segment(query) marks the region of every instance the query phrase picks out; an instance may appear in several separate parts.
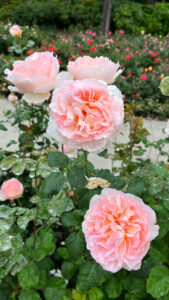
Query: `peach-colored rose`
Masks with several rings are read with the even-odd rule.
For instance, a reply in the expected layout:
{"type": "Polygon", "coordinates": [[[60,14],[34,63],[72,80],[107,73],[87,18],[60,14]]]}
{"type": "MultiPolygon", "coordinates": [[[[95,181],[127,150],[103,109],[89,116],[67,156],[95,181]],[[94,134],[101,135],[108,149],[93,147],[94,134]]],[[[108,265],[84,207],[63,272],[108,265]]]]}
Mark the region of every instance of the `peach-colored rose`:
{"type": "Polygon", "coordinates": [[[10,27],[9,31],[12,36],[15,37],[21,37],[22,36],[22,32],[21,28],[17,25],[12,25],[14,26],[10,27]]]}
{"type": "Polygon", "coordinates": [[[74,62],[70,61],[68,65],[68,71],[72,74],[74,79],[79,80],[90,78],[94,78],[98,80],[102,80],[106,82],[107,83],[113,83],[118,75],[124,70],[118,70],[120,65],[119,64],[119,63],[116,64],[109,59],[110,58],[100,56],[100,57],[93,58],[89,56],[84,56],[76,59],[74,62]]]}
{"type": "Polygon", "coordinates": [[[81,81],[70,81],[61,88],[54,91],[50,106],[52,118],[50,119],[47,131],[47,134],[63,144],[68,144],[74,148],[81,148],[93,152],[98,152],[105,148],[109,139],[111,139],[117,132],[123,121],[124,111],[121,92],[114,86],[107,87],[106,85],[94,79],[85,79],[81,81]]]}
{"type": "Polygon", "coordinates": [[[8,69],[5,70],[5,74],[7,74],[7,79],[15,85],[15,87],[9,87],[11,90],[23,93],[24,94],[23,99],[30,103],[36,104],[40,104],[45,100],[49,98],[50,94],[49,92],[55,88],[57,84],[57,76],[59,69],[59,63],[56,56],[55,58],[52,52],[37,52],[32,55],[26,58],[25,61],[17,60],[19,61],[14,62],[12,72],[8,69]]]}
{"type": "Polygon", "coordinates": [[[3,201],[7,199],[12,200],[16,199],[22,196],[24,190],[23,185],[15,178],[13,178],[6,181],[4,181],[1,187],[0,194],[0,200],[3,201]]]}
{"type": "Polygon", "coordinates": [[[90,252],[93,258],[106,270],[113,272],[113,273],[118,271],[122,268],[129,270],[138,270],[141,266],[141,261],[146,254],[150,246],[150,241],[154,239],[158,234],[159,227],[156,223],[156,216],[154,211],[139,198],[133,195],[107,188],[102,190],[102,194],[93,196],[90,202],[90,207],[86,214],[82,225],[82,229],[84,233],[87,244],[87,248],[90,252]]]}

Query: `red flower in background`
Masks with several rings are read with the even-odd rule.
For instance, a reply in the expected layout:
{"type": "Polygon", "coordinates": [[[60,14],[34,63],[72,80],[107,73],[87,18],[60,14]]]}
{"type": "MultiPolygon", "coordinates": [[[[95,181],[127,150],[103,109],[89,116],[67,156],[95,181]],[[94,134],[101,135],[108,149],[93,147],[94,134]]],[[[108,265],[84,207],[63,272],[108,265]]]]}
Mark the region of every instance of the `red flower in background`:
{"type": "Polygon", "coordinates": [[[96,49],[95,47],[91,47],[90,49],[90,53],[92,53],[97,50],[96,49]]]}
{"type": "Polygon", "coordinates": [[[131,58],[130,54],[129,56],[128,54],[126,57],[126,60],[130,60],[131,58]]]}
{"type": "Polygon", "coordinates": [[[94,40],[90,40],[89,39],[88,44],[94,44],[94,40]]]}
{"type": "Polygon", "coordinates": [[[30,49],[29,51],[28,49],[28,55],[32,55],[33,53],[34,52],[30,49]]]}
{"type": "Polygon", "coordinates": [[[144,81],[148,78],[147,77],[145,73],[144,72],[141,76],[141,80],[144,81]]]}

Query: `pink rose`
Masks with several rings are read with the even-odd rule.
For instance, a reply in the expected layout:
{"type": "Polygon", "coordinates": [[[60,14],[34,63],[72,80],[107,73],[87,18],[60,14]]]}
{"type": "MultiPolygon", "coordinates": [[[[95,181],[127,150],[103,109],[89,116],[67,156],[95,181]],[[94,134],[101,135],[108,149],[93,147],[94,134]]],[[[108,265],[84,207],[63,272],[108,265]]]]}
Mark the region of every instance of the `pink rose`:
{"type": "Polygon", "coordinates": [[[19,60],[14,62],[12,72],[8,69],[5,70],[5,74],[7,74],[7,79],[16,86],[9,88],[14,91],[20,92],[24,94],[23,99],[30,103],[36,104],[40,104],[45,100],[49,98],[50,94],[49,92],[54,89],[57,83],[56,79],[59,69],[59,63],[56,56],[55,58],[52,53],[48,52],[37,52],[32,55],[28,57],[23,61],[19,60]]]}
{"type": "Polygon", "coordinates": [[[115,135],[123,121],[124,113],[124,107],[121,92],[114,86],[107,87],[105,84],[94,79],[85,79],[81,81],[73,81],[69,82],[60,88],[55,90],[53,94],[52,101],[50,105],[52,119],[50,119],[47,131],[47,134],[63,144],[68,144],[74,148],[82,148],[88,151],[94,152],[98,152],[105,148],[107,144],[107,141],[115,135]]]}
{"type": "Polygon", "coordinates": [[[13,94],[9,94],[8,99],[10,102],[15,103],[18,101],[18,97],[17,96],[13,94]]]}
{"type": "Polygon", "coordinates": [[[74,62],[69,62],[68,67],[68,71],[72,74],[74,79],[79,80],[90,78],[94,78],[98,80],[102,80],[106,82],[107,83],[113,83],[118,75],[122,73],[123,70],[118,70],[120,66],[119,63],[116,64],[112,62],[109,58],[100,56],[100,57],[93,58],[88,56],[78,57],[74,62]]]}
{"type": "Polygon", "coordinates": [[[3,201],[7,199],[12,200],[16,199],[22,196],[24,190],[23,185],[15,178],[13,178],[6,181],[4,181],[1,187],[0,194],[0,200],[3,201]]]}
{"type": "Polygon", "coordinates": [[[22,32],[21,28],[17,25],[12,25],[14,26],[10,27],[9,31],[12,36],[15,37],[21,37],[22,36],[22,32]]]}
{"type": "Polygon", "coordinates": [[[141,266],[141,261],[146,254],[150,246],[150,241],[154,239],[158,234],[159,227],[156,223],[156,215],[152,208],[144,204],[144,202],[139,198],[133,195],[107,188],[102,190],[102,194],[93,196],[90,202],[90,207],[86,214],[82,225],[82,229],[84,233],[87,244],[87,248],[90,252],[93,258],[105,269],[114,273],[118,271],[122,268],[129,270],[138,270],[141,266]]]}

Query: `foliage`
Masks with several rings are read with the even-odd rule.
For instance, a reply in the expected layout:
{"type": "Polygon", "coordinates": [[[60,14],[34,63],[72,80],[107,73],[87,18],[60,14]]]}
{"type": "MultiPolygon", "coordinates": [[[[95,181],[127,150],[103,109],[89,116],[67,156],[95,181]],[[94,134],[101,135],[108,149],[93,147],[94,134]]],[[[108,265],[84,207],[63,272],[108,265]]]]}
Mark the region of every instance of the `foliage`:
{"type": "MultiPolygon", "coordinates": [[[[99,29],[100,25],[102,8],[102,0],[93,1],[95,0],[47,0],[49,1],[41,0],[29,0],[25,1],[21,0],[11,0],[7,1],[1,1],[0,16],[1,20],[5,21],[12,20],[13,23],[32,26],[33,23],[44,27],[49,26],[53,26],[54,28],[63,29],[78,27],[78,29],[86,29],[90,28],[99,29]]],[[[114,0],[113,3],[111,30],[113,31],[122,29],[131,33],[138,34],[143,30],[148,33],[155,34],[160,34],[164,35],[168,34],[168,29],[169,25],[168,21],[169,11],[169,5],[168,3],[156,1],[154,5],[147,5],[145,0],[141,1],[125,0],[121,0],[119,6],[119,0],[114,0]]]]}
{"type": "Polygon", "coordinates": [[[162,119],[169,118],[169,108],[168,97],[162,95],[159,87],[161,79],[168,74],[169,64],[168,56],[169,46],[169,37],[154,36],[142,34],[138,36],[129,35],[124,32],[102,36],[98,33],[90,30],[78,33],[55,33],[52,31],[45,31],[41,30],[37,27],[22,27],[23,33],[22,38],[15,38],[10,36],[9,31],[10,24],[0,27],[0,47],[2,43],[2,52],[0,55],[1,64],[0,69],[0,83],[1,91],[4,95],[8,95],[7,82],[4,81],[4,69],[12,67],[14,60],[18,59],[22,59],[36,51],[53,51],[59,58],[61,70],[65,70],[69,61],[74,60],[79,56],[88,55],[93,57],[100,56],[106,56],[115,62],[120,62],[121,68],[124,69],[122,75],[117,78],[118,85],[125,96],[125,101],[130,104],[133,103],[137,105],[135,112],[139,115],[157,117],[162,119]],[[147,77],[142,80],[143,75],[147,77]],[[44,40],[44,34],[46,37],[44,40]]]}
{"type": "MultiPolygon", "coordinates": [[[[168,270],[166,266],[168,259],[168,242],[167,229],[168,223],[169,165],[163,161],[155,166],[150,160],[145,162],[142,158],[145,149],[153,145],[147,140],[148,131],[143,127],[142,118],[134,118],[133,107],[126,105],[126,114],[125,121],[130,123],[129,143],[116,146],[114,154],[105,151],[99,154],[103,157],[111,157],[113,161],[119,159],[123,162],[121,166],[110,171],[106,170],[98,170],[88,161],[89,176],[104,178],[110,182],[112,187],[140,196],[144,201],[156,211],[157,217],[157,222],[160,226],[160,233],[156,240],[152,242],[149,253],[144,259],[140,270],[129,272],[123,269],[115,274],[106,271],[92,259],[86,247],[84,236],[81,230],[81,225],[90,200],[92,196],[101,192],[101,187],[90,191],[86,187],[86,172],[83,152],[79,151],[78,157],[72,158],[57,150],[58,145],[44,136],[46,129],[48,117],[46,105],[30,106],[20,101],[13,112],[7,112],[6,116],[11,123],[18,127],[19,132],[18,149],[14,152],[1,149],[0,176],[0,182],[12,177],[17,177],[24,186],[24,195],[20,200],[1,202],[0,209],[0,294],[2,299],[37,300],[41,299],[52,300],[71,300],[134,299],[158,299],[167,295],[168,289],[168,270]]],[[[154,144],[161,153],[165,144],[169,143],[169,139],[167,138],[154,144]]],[[[168,153],[163,153],[164,157],[169,161],[168,153]]],[[[3,121],[1,129],[6,128],[3,121]]]]}

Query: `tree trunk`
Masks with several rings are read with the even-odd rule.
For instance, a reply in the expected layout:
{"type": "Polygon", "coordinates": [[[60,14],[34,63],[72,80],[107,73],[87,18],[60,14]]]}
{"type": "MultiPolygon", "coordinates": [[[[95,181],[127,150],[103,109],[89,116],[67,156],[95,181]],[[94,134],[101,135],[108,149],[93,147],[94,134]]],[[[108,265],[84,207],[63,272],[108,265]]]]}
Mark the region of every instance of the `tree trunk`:
{"type": "Polygon", "coordinates": [[[112,8],[112,4],[113,0],[104,0],[103,5],[102,13],[101,28],[101,32],[103,35],[108,33],[110,29],[111,17],[112,8]]]}
{"type": "Polygon", "coordinates": [[[147,4],[154,5],[155,4],[155,0],[147,0],[147,4]]]}

